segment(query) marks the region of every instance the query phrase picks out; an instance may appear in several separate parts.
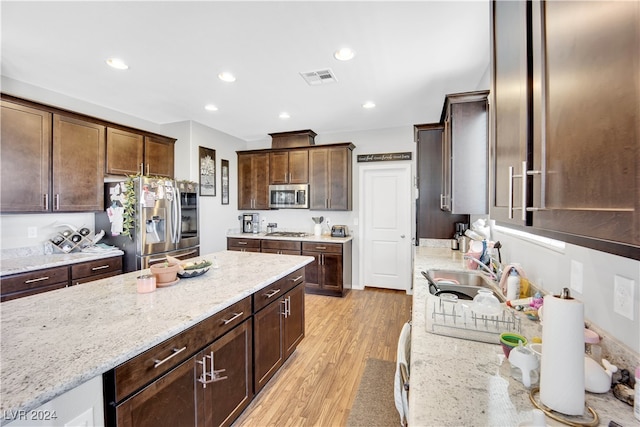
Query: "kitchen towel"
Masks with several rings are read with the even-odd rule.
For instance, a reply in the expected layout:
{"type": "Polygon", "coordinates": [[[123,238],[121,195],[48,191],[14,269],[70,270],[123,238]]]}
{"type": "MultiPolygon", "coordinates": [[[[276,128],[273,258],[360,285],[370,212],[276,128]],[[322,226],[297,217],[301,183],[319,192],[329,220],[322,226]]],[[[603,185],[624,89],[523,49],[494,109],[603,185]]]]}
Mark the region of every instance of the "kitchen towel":
{"type": "Polygon", "coordinates": [[[565,288],[563,294],[566,298],[555,295],[548,295],[544,297],[544,320],[542,336],[543,348],[541,359],[540,392],[540,402],[558,412],[568,415],[583,415],[585,407],[584,362],[584,307],[582,302],[569,296],[569,291],[565,288]]]}

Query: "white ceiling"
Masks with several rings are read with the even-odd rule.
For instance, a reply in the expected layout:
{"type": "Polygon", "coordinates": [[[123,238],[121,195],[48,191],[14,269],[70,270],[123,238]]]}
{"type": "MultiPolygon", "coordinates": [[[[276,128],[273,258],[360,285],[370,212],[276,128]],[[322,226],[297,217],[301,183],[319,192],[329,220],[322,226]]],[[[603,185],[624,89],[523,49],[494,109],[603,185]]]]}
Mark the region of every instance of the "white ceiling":
{"type": "Polygon", "coordinates": [[[438,122],[445,94],[479,89],[489,67],[489,1],[385,1],[259,2],[181,1],[39,2],[2,0],[1,5],[2,32],[1,73],[7,77],[160,124],[188,120],[193,120],[248,141],[268,138],[267,133],[311,129],[320,134],[438,122]],[[338,79],[338,83],[310,87],[298,73],[330,68],[338,79]],[[333,52],[347,45],[357,52],[352,61],[340,62],[333,58],[333,52]],[[115,56],[124,59],[131,67],[125,72],[106,67],[105,59],[115,56]],[[237,77],[236,83],[225,83],[216,78],[220,71],[232,71],[237,77]],[[366,101],[374,101],[378,107],[367,111],[360,106],[366,101]],[[215,112],[204,111],[204,105],[210,103],[220,108],[215,112]],[[284,121],[277,116],[285,110],[292,116],[284,121]]]}

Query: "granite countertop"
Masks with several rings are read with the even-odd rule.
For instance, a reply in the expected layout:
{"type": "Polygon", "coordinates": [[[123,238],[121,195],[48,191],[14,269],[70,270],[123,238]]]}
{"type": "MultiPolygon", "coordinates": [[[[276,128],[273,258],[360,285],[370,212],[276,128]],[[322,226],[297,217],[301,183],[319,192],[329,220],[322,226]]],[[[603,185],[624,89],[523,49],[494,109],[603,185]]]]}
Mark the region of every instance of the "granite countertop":
{"type": "MultiPolygon", "coordinates": [[[[464,270],[462,253],[445,248],[417,247],[415,251],[411,346],[409,406],[409,426],[463,425],[468,426],[513,426],[532,419],[531,412],[534,408],[529,398],[529,390],[511,376],[509,363],[498,344],[491,344],[438,335],[426,332],[425,303],[429,295],[427,283],[420,272],[432,268],[464,270]]],[[[613,420],[622,425],[635,425],[632,407],[621,402],[610,392],[602,394],[586,393],[586,404],[594,409],[600,417],[600,425],[606,425],[613,420]]],[[[523,333],[528,339],[542,332],[539,324],[524,318],[523,333]]],[[[561,425],[556,422],[547,417],[548,425],[561,425]]]]}
{"type": "Polygon", "coordinates": [[[265,233],[231,233],[226,236],[232,238],[239,238],[269,240],[285,240],[292,241],[313,242],[336,243],[345,243],[352,240],[353,236],[341,237],[332,237],[329,235],[314,236],[312,233],[305,236],[269,236],[265,233]]]}
{"type": "Polygon", "coordinates": [[[116,249],[97,252],[82,252],[62,254],[51,254],[49,255],[37,254],[26,256],[7,258],[0,260],[0,277],[10,275],[48,268],[56,267],[89,261],[124,255],[123,251],[116,249]]]}
{"type": "Polygon", "coordinates": [[[154,293],[137,294],[136,278],[142,271],[133,272],[76,286],[4,302],[1,306],[1,333],[0,412],[33,409],[61,394],[109,370],[222,310],[313,261],[312,257],[229,251],[223,251],[202,256],[197,259],[211,259],[215,256],[219,268],[209,270],[205,275],[181,280],[174,286],[157,289],[154,293]]]}

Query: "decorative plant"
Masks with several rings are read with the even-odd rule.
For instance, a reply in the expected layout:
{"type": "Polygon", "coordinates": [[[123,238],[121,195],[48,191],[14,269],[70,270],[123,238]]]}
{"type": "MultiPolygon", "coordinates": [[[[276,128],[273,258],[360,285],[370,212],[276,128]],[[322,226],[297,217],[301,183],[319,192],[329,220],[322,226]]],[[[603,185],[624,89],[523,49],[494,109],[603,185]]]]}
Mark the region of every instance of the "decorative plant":
{"type": "Polygon", "coordinates": [[[135,228],[135,219],[136,201],[134,180],[142,175],[139,173],[135,175],[128,175],[125,184],[124,199],[123,206],[124,210],[123,215],[123,232],[122,234],[127,236],[131,239],[133,239],[132,232],[135,228]]]}

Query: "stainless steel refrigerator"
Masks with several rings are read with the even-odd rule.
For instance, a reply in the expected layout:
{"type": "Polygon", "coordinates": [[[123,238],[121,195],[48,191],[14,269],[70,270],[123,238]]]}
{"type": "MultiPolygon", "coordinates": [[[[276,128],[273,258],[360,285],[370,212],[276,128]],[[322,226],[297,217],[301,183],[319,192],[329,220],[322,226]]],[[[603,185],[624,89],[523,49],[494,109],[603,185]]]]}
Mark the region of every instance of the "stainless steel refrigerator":
{"type": "Polygon", "coordinates": [[[135,207],[130,237],[122,233],[123,221],[127,220],[123,209],[132,194],[127,194],[126,181],[105,183],[105,212],[96,213],[95,220],[96,230],[105,230],[105,235],[102,242],[116,246],[124,251],[124,273],[147,268],[152,264],[165,261],[167,255],[180,259],[192,258],[199,255],[199,244],[198,195],[196,189],[188,185],[179,184],[170,179],[139,177],[133,180],[133,191],[135,207]]]}

